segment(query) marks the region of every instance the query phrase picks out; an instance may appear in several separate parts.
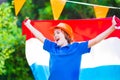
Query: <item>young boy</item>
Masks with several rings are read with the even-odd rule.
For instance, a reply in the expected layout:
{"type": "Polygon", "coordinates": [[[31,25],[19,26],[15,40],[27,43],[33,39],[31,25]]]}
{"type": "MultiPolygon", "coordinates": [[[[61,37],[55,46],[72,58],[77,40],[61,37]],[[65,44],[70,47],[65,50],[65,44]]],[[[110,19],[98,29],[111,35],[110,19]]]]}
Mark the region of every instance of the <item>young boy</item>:
{"type": "Polygon", "coordinates": [[[77,42],[73,42],[73,33],[71,28],[68,24],[64,23],[60,23],[55,27],[53,28],[51,32],[54,34],[54,38],[55,42],[53,42],[45,38],[43,34],[37,30],[30,24],[30,20],[28,20],[24,23],[26,26],[35,36],[37,38],[42,42],[44,43],[43,48],[50,53],[50,58],[49,67],[50,73],[49,80],[79,80],[79,74],[81,58],[82,54],[90,52],[90,48],[101,41],[102,40],[104,39],[114,31],[117,24],[115,20],[115,16],[113,16],[112,23],[112,25],[106,30],[102,33],[100,34],[96,37],[88,41],[83,42],[79,43],[77,42]]]}

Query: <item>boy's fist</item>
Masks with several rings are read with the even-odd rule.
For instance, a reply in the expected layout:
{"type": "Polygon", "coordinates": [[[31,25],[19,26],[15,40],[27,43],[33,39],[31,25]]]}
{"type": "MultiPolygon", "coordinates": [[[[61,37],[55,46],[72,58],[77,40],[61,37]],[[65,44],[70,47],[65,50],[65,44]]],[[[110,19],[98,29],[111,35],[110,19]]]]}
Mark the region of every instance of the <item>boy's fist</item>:
{"type": "Polygon", "coordinates": [[[115,20],[117,24],[115,25],[115,29],[120,29],[120,19],[117,17],[115,17],[115,20]]]}

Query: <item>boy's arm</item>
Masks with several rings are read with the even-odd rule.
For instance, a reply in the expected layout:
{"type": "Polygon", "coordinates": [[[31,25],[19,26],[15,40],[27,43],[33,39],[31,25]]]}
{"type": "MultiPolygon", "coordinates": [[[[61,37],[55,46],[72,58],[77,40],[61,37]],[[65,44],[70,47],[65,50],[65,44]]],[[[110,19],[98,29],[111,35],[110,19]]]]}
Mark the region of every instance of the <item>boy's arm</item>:
{"type": "Polygon", "coordinates": [[[43,34],[34,28],[30,23],[31,22],[28,18],[28,20],[24,22],[25,26],[33,33],[36,38],[37,38],[42,42],[44,42],[45,38],[46,39],[43,34]]]}
{"type": "Polygon", "coordinates": [[[88,46],[89,48],[93,46],[101,41],[110,35],[115,29],[115,25],[117,24],[115,20],[115,16],[113,16],[112,21],[112,25],[106,30],[100,34],[96,37],[90,40],[89,39],[88,46]]]}

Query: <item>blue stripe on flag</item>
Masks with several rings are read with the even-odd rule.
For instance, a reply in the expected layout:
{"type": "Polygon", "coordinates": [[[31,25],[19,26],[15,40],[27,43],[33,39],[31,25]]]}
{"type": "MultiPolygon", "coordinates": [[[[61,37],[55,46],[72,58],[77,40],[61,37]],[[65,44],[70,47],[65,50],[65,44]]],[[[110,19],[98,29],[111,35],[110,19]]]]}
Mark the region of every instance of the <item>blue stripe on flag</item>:
{"type": "Polygon", "coordinates": [[[81,70],[81,73],[80,80],[120,80],[120,65],[108,65],[106,66],[101,66],[93,68],[86,68],[81,70]]]}
{"type": "Polygon", "coordinates": [[[49,74],[49,67],[47,66],[43,66],[42,64],[42,66],[35,63],[33,63],[30,67],[34,76],[35,80],[48,80],[49,74]]]}

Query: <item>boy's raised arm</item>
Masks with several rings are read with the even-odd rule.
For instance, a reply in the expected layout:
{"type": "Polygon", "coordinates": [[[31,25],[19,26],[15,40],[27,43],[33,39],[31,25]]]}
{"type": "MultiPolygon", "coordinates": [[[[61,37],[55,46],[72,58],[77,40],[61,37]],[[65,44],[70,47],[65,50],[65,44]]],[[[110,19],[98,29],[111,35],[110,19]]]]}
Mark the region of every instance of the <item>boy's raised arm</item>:
{"type": "Polygon", "coordinates": [[[33,27],[30,23],[31,22],[28,18],[28,20],[24,22],[25,26],[33,33],[36,38],[37,38],[42,42],[44,42],[45,38],[46,39],[43,34],[33,27]]]}
{"type": "Polygon", "coordinates": [[[113,16],[112,21],[112,25],[106,30],[100,34],[96,37],[90,40],[89,39],[88,46],[89,48],[93,46],[101,41],[107,37],[115,30],[116,24],[117,24],[115,20],[115,16],[113,16]]]}

